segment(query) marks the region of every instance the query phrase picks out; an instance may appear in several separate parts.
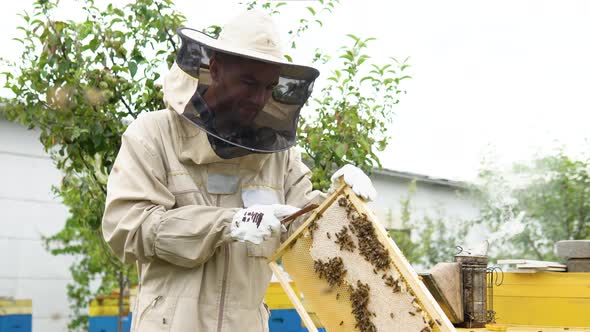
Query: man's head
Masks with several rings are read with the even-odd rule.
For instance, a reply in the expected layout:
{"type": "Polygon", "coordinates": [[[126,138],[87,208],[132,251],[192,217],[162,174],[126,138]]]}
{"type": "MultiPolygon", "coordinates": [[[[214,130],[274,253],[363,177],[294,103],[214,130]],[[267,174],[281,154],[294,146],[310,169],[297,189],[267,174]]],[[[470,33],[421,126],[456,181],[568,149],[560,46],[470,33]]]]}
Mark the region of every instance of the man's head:
{"type": "Polygon", "coordinates": [[[281,69],[279,65],[267,63],[237,56],[216,52],[210,61],[209,68],[212,82],[204,96],[209,106],[220,120],[232,122],[239,122],[241,126],[251,124],[255,117],[264,107],[271,96],[273,90],[278,83],[281,69]]]}
{"type": "Polygon", "coordinates": [[[315,80],[320,72],[309,66],[294,64],[284,58],[278,29],[269,15],[254,11],[246,11],[226,24],[216,39],[199,31],[187,28],[179,28],[178,33],[182,41],[173,69],[183,71],[182,75],[171,74],[170,84],[165,84],[165,96],[167,103],[186,119],[207,132],[213,150],[221,157],[227,159],[251,153],[270,153],[284,150],[296,144],[296,133],[299,113],[309,96],[315,80]]]}

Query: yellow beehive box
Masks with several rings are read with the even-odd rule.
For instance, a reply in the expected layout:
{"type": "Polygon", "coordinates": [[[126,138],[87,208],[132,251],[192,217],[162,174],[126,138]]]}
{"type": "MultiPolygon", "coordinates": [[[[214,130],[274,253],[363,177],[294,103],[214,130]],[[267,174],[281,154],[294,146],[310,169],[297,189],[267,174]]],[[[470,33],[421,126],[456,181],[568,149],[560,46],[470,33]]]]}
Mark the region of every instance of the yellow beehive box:
{"type": "Polygon", "coordinates": [[[535,273],[509,273],[504,273],[504,278],[502,284],[493,288],[493,309],[496,313],[496,322],[500,324],[565,327],[590,327],[590,273],[539,272],[535,273]]]}
{"type": "MultiPolygon", "coordinates": [[[[289,299],[281,286],[279,282],[271,282],[265,294],[264,300],[270,310],[281,309],[294,309],[293,305],[289,299]]],[[[298,292],[294,283],[290,283],[294,290],[297,295],[298,292]]]]}
{"type": "MultiPolygon", "coordinates": [[[[113,294],[106,296],[98,296],[94,299],[90,301],[89,312],[89,316],[93,317],[98,316],[118,316],[119,312],[119,301],[118,294],[113,293],[113,294]]],[[[123,299],[123,305],[124,309],[123,314],[126,315],[128,314],[130,309],[129,302],[129,297],[125,296],[123,299]]]]}
{"type": "MultiPolygon", "coordinates": [[[[279,282],[271,282],[265,294],[264,300],[270,310],[287,310],[294,309],[294,306],[287,295],[279,282]]],[[[307,311],[317,328],[321,326],[321,323],[315,314],[315,313],[307,311]]],[[[296,294],[300,295],[299,294],[296,287],[294,283],[291,282],[290,285],[296,294]]],[[[271,315],[272,318],[272,312],[271,315]]]]}
{"type": "Polygon", "coordinates": [[[0,299],[0,315],[28,315],[32,314],[32,299],[9,300],[11,299],[0,299]]]}

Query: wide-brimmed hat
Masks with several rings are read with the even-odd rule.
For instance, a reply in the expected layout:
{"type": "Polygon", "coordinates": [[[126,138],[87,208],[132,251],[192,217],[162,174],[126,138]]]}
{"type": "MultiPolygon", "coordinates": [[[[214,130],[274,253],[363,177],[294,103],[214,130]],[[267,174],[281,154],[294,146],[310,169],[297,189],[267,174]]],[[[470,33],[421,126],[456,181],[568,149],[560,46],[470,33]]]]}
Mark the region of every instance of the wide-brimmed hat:
{"type": "Polygon", "coordinates": [[[181,38],[191,40],[211,50],[274,64],[281,66],[281,75],[295,79],[314,80],[319,76],[319,71],[313,67],[291,63],[284,56],[283,46],[278,29],[272,18],[268,15],[255,10],[251,10],[242,13],[231,20],[223,27],[217,39],[207,34],[200,31],[185,27],[179,28],[177,32],[181,38]]]}

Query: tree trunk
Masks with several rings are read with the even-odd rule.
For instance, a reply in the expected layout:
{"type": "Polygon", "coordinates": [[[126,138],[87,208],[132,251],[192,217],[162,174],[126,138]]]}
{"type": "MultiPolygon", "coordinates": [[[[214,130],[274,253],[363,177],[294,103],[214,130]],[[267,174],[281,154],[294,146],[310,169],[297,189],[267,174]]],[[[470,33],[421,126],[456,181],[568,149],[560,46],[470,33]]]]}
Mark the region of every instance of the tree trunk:
{"type": "Polygon", "coordinates": [[[119,292],[118,305],[118,332],[123,332],[123,325],[122,327],[123,322],[124,312],[124,293],[125,285],[124,274],[122,269],[120,269],[118,273],[119,292]]]}

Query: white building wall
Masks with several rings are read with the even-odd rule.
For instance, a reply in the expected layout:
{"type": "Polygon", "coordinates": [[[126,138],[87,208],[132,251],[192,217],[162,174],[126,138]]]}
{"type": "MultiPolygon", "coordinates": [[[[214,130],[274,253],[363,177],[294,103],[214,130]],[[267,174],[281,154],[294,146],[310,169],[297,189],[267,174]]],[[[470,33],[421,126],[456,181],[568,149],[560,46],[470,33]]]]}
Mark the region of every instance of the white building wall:
{"type": "MultiPolygon", "coordinates": [[[[464,184],[444,180],[428,179],[420,175],[416,175],[416,192],[410,196],[410,210],[411,220],[421,220],[425,215],[434,218],[441,216],[452,222],[451,227],[455,226],[461,220],[474,219],[479,213],[478,206],[469,195],[464,184]]],[[[412,179],[412,174],[394,175],[398,172],[385,171],[375,172],[370,176],[378,193],[376,201],[371,205],[381,222],[388,228],[400,227],[402,210],[401,201],[410,194],[409,190],[412,179]]]]}
{"type": "Polygon", "coordinates": [[[72,261],[71,257],[53,256],[44,249],[42,236],[50,236],[62,228],[68,215],[68,210],[55,199],[51,191],[51,186],[59,183],[60,175],[38,141],[38,132],[25,130],[22,126],[0,119],[0,297],[19,299],[33,299],[33,331],[48,332],[67,330],[69,307],[67,300],[66,284],[71,280],[68,268],[72,261]]]}

